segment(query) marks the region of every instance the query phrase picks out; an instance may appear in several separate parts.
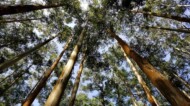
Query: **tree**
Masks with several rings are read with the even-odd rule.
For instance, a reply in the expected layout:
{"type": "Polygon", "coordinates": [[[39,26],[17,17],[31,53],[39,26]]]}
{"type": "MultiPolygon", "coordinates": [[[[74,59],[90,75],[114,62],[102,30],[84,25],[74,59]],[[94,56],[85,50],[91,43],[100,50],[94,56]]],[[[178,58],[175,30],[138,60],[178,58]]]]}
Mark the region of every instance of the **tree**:
{"type": "Polygon", "coordinates": [[[44,86],[45,86],[46,82],[53,71],[57,65],[64,53],[68,47],[70,42],[71,42],[72,36],[68,39],[68,40],[64,47],[62,51],[55,61],[51,66],[44,74],[44,75],[38,82],[34,88],[35,89],[32,89],[30,93],[28,95],[23,103],[23,106],[26,106],[31,105],[34,100],[44,86]]]}
{"type": "Polygon", "coordinates": [[[185,33],[190,33],[190,31],[188,30],[182,29],[178,29],[166,28],[160,27],[150,26],[146,26],[143,28],[150,29],[148,28],[158,29],[170,31],[173,31],[185,33]]]}
{"type": "Polygon", "coordinates": [[[81,32],[80,37],[79,35],[79,39],[73,50],[67,63],[62,71],[62,73],[57,81],[55,86],[54,87],[47,100],[45,104],[45,106],[47,106],[58,105],[60,101],[62,94],[64,94],[64,91],[68,82],[68,81],[70,78],[73,67],[76,61],[77,56],[81,46],[83,39],[83,38],[85,34],[85,30],[84,28],[81,32]],[[54,94],[56,97],[58,98],[54,98],[54,94]]]}
{"type": "Polygon", "coordinates": [[[141,69],[147,76],[151,81],[159,90],[169,102],[173,105],[181,105],[181,104],[185,105],[189,105],[190,101],[181,91],[174,86],[172,84],[168,79],[153,67],[147,60],[143,58],[134,51],[120,38],[113,32],[109,29],[108,30],[109,34],[117,40],[120,46],[121,46],[125,53],[127,55],[135,61],[141,69]],[[179,97],[181,98],[178,98],[179,97]]]}
{"type": "Polygon", "coordinates": [[[10,66],[14,64],[18,61],[20,60],[31,53],[32,52],[36,51],[37,50],[52,40],[58,36],[55,36],[51,38],[35,46],[35,47],[28,50],[23,53],[22,53],[15,57],[10,60],[3,62],[5,63],[0,64],[0,73],[2,73],[4,69],[9,67],[10,66]]]}
{"type": "Polygon", "coordinates": [[[53,8],[64,6],[67,4],[61,4],[59,5],[45,5],[47,6],[39,5],[23,5],[9,6],[2,6],[0,9],[0,16],[5,15],[15,14],[19,13],[23,13],[32,11],[44,9],[53,8]]]}
{"type": "Polygon", "coordinates": [[[77,73],[77,76],[75,80],[74,87],[73,85],[71,96],[69,102],[69,106],[73,106],[74,104],[77,92],[80,81],[80,79],[83,69],[83,67],[85,59],[85,54],[84,54],[81,61],[79,69],[77,73]]]}
{"type": "Polygon", "coordinates": [[[166,14],[162,14],[153,12],[145,11],[147,12],[143,11],[138,11],[140,10],[136,11],[135,10],[131,12],[137,13],[141,13],[145,15],[157,16],[158,17],[166,18],[178,21],[183,22],[188,22],[189,23],[190,22],[190,18],[181,17],[173,15],[166,14]]]}

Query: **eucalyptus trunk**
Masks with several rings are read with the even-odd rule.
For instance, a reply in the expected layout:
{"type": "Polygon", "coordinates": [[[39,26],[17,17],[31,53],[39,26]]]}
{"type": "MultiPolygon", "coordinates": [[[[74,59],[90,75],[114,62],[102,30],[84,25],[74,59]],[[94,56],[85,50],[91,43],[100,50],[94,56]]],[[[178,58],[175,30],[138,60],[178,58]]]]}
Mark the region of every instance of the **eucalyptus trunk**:
{"type": "Polygon", "coordinates": [[[67,63],[62,71],[62,72],[54,87],[47,100],[45,104],[45,106],[58,106],[62,96],[63,95],[69,80],[71,76],[72,70],[76,61],[77,57],[78,54],[81,47],[84,36],[84,34],[85,30],[83,29],[79,37],[79,39],[73,50],[67,63]]]}
{"type": "Polygon", "coordinates": [[[71,42],[72,36],[71,36],[65,45],[62,51],[54,62],[51,66],[44,74],[44,75],[39,81],[34,88],[28,95],[22,105],[23,106],[31,106],[32,103],[36,97],[42,89],[46,84],[47,81],[49,77],[53,71],[56,67],[64,53],[68,47],[70,42],[71,42]]]}
{"type": "Polygon", "coordinates": [[[107,30],[112,37],[115,38],[124,51],[126,55],[133,59],[136,62],[140,68],[142,70],[152,83],[153,85],[157,87],[157,88],[171,104],[173,106],[189,106],[190,104],[190,99],[186,96],[176,87],[162,74],[155,68],[144,58],[142,57],[130,48],[127,43],[126,43],[119,37],[113,32],[109,29],[107,30]]]}
{"type": "Polygon", "coordinates": [[[152,12],[148,12],[137,10],[139,11],[133,10],[130,12],[145,14],[143,15],[148,15],[160,17],[174,20],[182,22],[186,22],[190,23],[190,18],[187,18],[173,15],[165,14],[152,12]]]}
{"type": "Polygon", "coordinates": [[[146,94],[148,100],[151,104],[153,106],[159,106],[158,103],[153,95],[152,95],[150,90],[146,84],[146,83],[141,76],[137,70],[137,69],[130,59],[125,55],[126,59],[128,63],[131,68],[131,69],[137,78],[138,82],[139,82],[143,89],[146,94]]]}
{"type": "Polygon", "coordinates": [[[160,27],[150,26],[146,26],[143,28],[145,28],[149,29],[147,28],[158,29],[170,31],[174,31],[184,33],[190,33],[190,30],[181,29],[177,29],[167,28],[160,27]]]}
{"type": "Polygon", "coordinates": [[[83,69],[85,57],[85,53],[84,55],[80,65],[77,75],[77,77],[76,77],[74,85],[72,89],[72,93],[69,101],[69,106],[73,106],[75,101],[76,96],[78,89],[80,81],[81,76],[83,69]]]}
{"type": "Polygon", "coordinates": [[[7,20],[0,20],[0,23],[9,23],[20,22],[18,23],[26,21],[38,20],[42,18],[37,18],[35,19],[19,19],[7,20]]]}
{"type": "Polygon", "coordinates": [[[1,6],[0,9],[0,16],[5,15],[15,14],[20,13],[31,12],[32,11],[46,9],[50,8],[54,8],[64,6],[67,4],[61,4],[59,5],[21,5],[7,6],[1,6]]]}
{"type": "Polygon", "coordinates": [[[53,37],[37,45],[33,48],[30,49],[25,52],[20,54],[17,56],[16,56],[10,60],[3,62],[5,63],[0,64],[0,73],[2,73],[4,69],[5,69],[13,65],[20,60],[27,56],[31,53],[37,50],[52,40],[57,36],[53,37]]]}

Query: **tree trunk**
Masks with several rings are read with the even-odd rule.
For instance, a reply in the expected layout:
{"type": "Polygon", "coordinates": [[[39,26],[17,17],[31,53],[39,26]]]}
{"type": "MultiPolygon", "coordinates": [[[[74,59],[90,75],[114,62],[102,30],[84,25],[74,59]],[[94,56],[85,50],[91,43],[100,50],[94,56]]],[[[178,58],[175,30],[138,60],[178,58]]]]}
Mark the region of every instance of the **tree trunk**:
{"type": "Polygon", "coordinates": [[[44,42],[37,45],[33,48],[32,48],[25,52],[20,54],[21,55],[16,56],[10,60],[3,62],[5,63],[0,64],[0,73],[2,73],[4,69],[5,69],[13,65],[17,62],[31,53],[37,50],[52,40],[56,37],[58,37],[56,36],[54,37],[53,37],[45,41],[44,42]]]}
{"type": "Polygon", "coordinates": [[[20,22],[27,21],[38,20],[42,18],[37,18],[35,19],[20,19],[16,20],[18,19],[8,20],[0,20],[0,23],[7,23],[20,22]]]}
{"type": "Polygon", "coordinates": [[[137,78],[137,79],[142,87],[143,89],[146,94],[148,100],[151,104],[153,106],[159,106],[157,101],[156,100],[153,95],[152,95],[150,90],[141,76],[137,70],[137,69],[130,59],[125,55],[126,59],[128,63],[131,68],[131,69],[134,73],[137,78]]]}
{"type": "Polygon", "coordinates": [[[120,38],[113,32],[109,29],[108,30],[109,34],[117,40],[119,44],[122,48],[127,56],[128,56],[134,60],[145,74],[147,76],[154,86],[156,86],[158,89],[171,104],[173,106],[189,106],[190,104],[190,99],[183,94],[178,88],[173,85],[172,84],[169,80],[156,69],[144,58],[142,57],[134,51],[120,38]]]}
{"type": "Polygon", "coordinates": [[[76,96],[78,89],[80,81],[80,79],[83,69],[84,62],[85,58],[85,53],[84,55],[80,65],[77,76],[75,80],[75,81],[74,85],[72,89],[72,93],[69,101],[69,106],[73,106],[75,101],[76,96]]]}
{"type": "MultiPolygon", "coordinates": [[[[129,86],[128,83],[126,82],[126,79],[122,75],[121,76],[119,75],[118,78],[120,78],[121,81],[125,84],[126,88],[130,96],[131,99],[132,101],[134,106],[138,106],[136,99],[135,98],[134,94],[132,93],[131,89],[129,89],[129,86]]],[[[119,73],[120,74],[120,73],[119,73]]]]}
{"type": "Polygon", "coordinates": [[[8,6],[1,6],[0,9],[0,16],[5,15],[15,14],[20,13],[31,12],[32,11],[44,9],[53,8],[64,6],[67,4],[61,4],[59,5],[44,5],[46,6],[40,5],[22,5],[8,6]]]}
{"type": "Polygon", "coordinates": [[[186,22],[190,23],[190,18],[181,17],[167,14],[156,13],[152,12],[148,12],[137,10],[139,11],[133,10],[131,12],[144,14],[145,15],[157,16],[158,17],[166,18],[178,21],[182,22],[186,22]]]}
{"type": "Polygon", "coordinates": [[[22,106],[31,106],[32,103],[41,90],[46,84],[46,82],[53,71],[57,65],[64,53],[68,47],[69,43],[71,42],[72,36],[71,36],[64,47],[62,51],[58,57],[48,70],[44,73],[44,75],[39,81],[34,88],[27,97],[23,103],[22,106]]]}
{"type": "Polygon", "coordinates": [[[190,33],[190,30],[178,29],[164,28],[160,27],[148,26],[144,26],[146,27],[142,27],[148,29],[149,28],[158,29],[170,31],[173,31],[185,33],[190,33]]]}
{"type": "Polygon", "coordinates": [[[56,84],[53,89],[48,98],[45,104],[45,106],[58,106],[59,103],[62,95],[63,95],[69,80],[71,76],[72,70],[76,61],[77,57],[78,54],[81,47],[84,36],[84,34],[85,30],[83,29],[79,37],[79,39],[73,50],[67,63],[62,71],[62,72],[59,78],[56,83],[56,84]]]}
{"type": "Polygon", "coordinates": [[[190,86],[189,83],[182,78],[177,75],[176,73],[172,73],[172,75],[176,77],[176,79],[177,79],[182,83],[190,90],[190,86]]]}
{"type": "Polygon", "coordinates": [[[22,71],[18,73],[14,76],[13,75],[14,79],[14,80],[10,82],[9,83],[7,87],[3,89],[0,89],[0,97],[2,95],[14,85],[15,85],[18,80],[28,71],[29,71],[29,70],[32,65],[31,65],[25,70],[27,71],[22,71]]]}

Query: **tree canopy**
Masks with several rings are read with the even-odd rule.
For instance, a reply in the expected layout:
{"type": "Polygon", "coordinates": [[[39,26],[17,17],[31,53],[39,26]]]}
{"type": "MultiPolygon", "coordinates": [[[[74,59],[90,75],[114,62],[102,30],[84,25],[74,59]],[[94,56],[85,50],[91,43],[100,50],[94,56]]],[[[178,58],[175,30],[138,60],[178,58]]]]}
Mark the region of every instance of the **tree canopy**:
{"type": "Polygon", "coordinates": [[[187,0],[53,0],[32,0],[2,0],[0,3],[0,106],[14,106],[18,105],[27,106],[44,106],[74,106],[126,106],[130,105],[139,106],[149,105],[156,106],[190,106],[190,41],[190,2],[187,0]]]}

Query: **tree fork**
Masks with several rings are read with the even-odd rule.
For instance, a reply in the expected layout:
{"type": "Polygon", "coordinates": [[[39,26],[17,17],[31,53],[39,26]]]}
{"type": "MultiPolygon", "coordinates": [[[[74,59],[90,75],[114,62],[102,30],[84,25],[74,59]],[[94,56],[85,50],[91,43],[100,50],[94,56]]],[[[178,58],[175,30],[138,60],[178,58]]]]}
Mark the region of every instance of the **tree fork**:
{"type": "Polygon", "coordinates": [[[176,87],[163,75],[157,70],[145,59],[138,54],[129,47],[125,41],[124,41],[113,32],[109,29],[107,29],[108,32],[112,37],[116,39],[119,44],[123,49],[126,55],[127,55],[135,61],[141,69],[147,76],[151,81],[153,85],[157,87],[157,88],[171,104],[173,106],[190,106],[190,99],[186,96],[176,87]]]}

